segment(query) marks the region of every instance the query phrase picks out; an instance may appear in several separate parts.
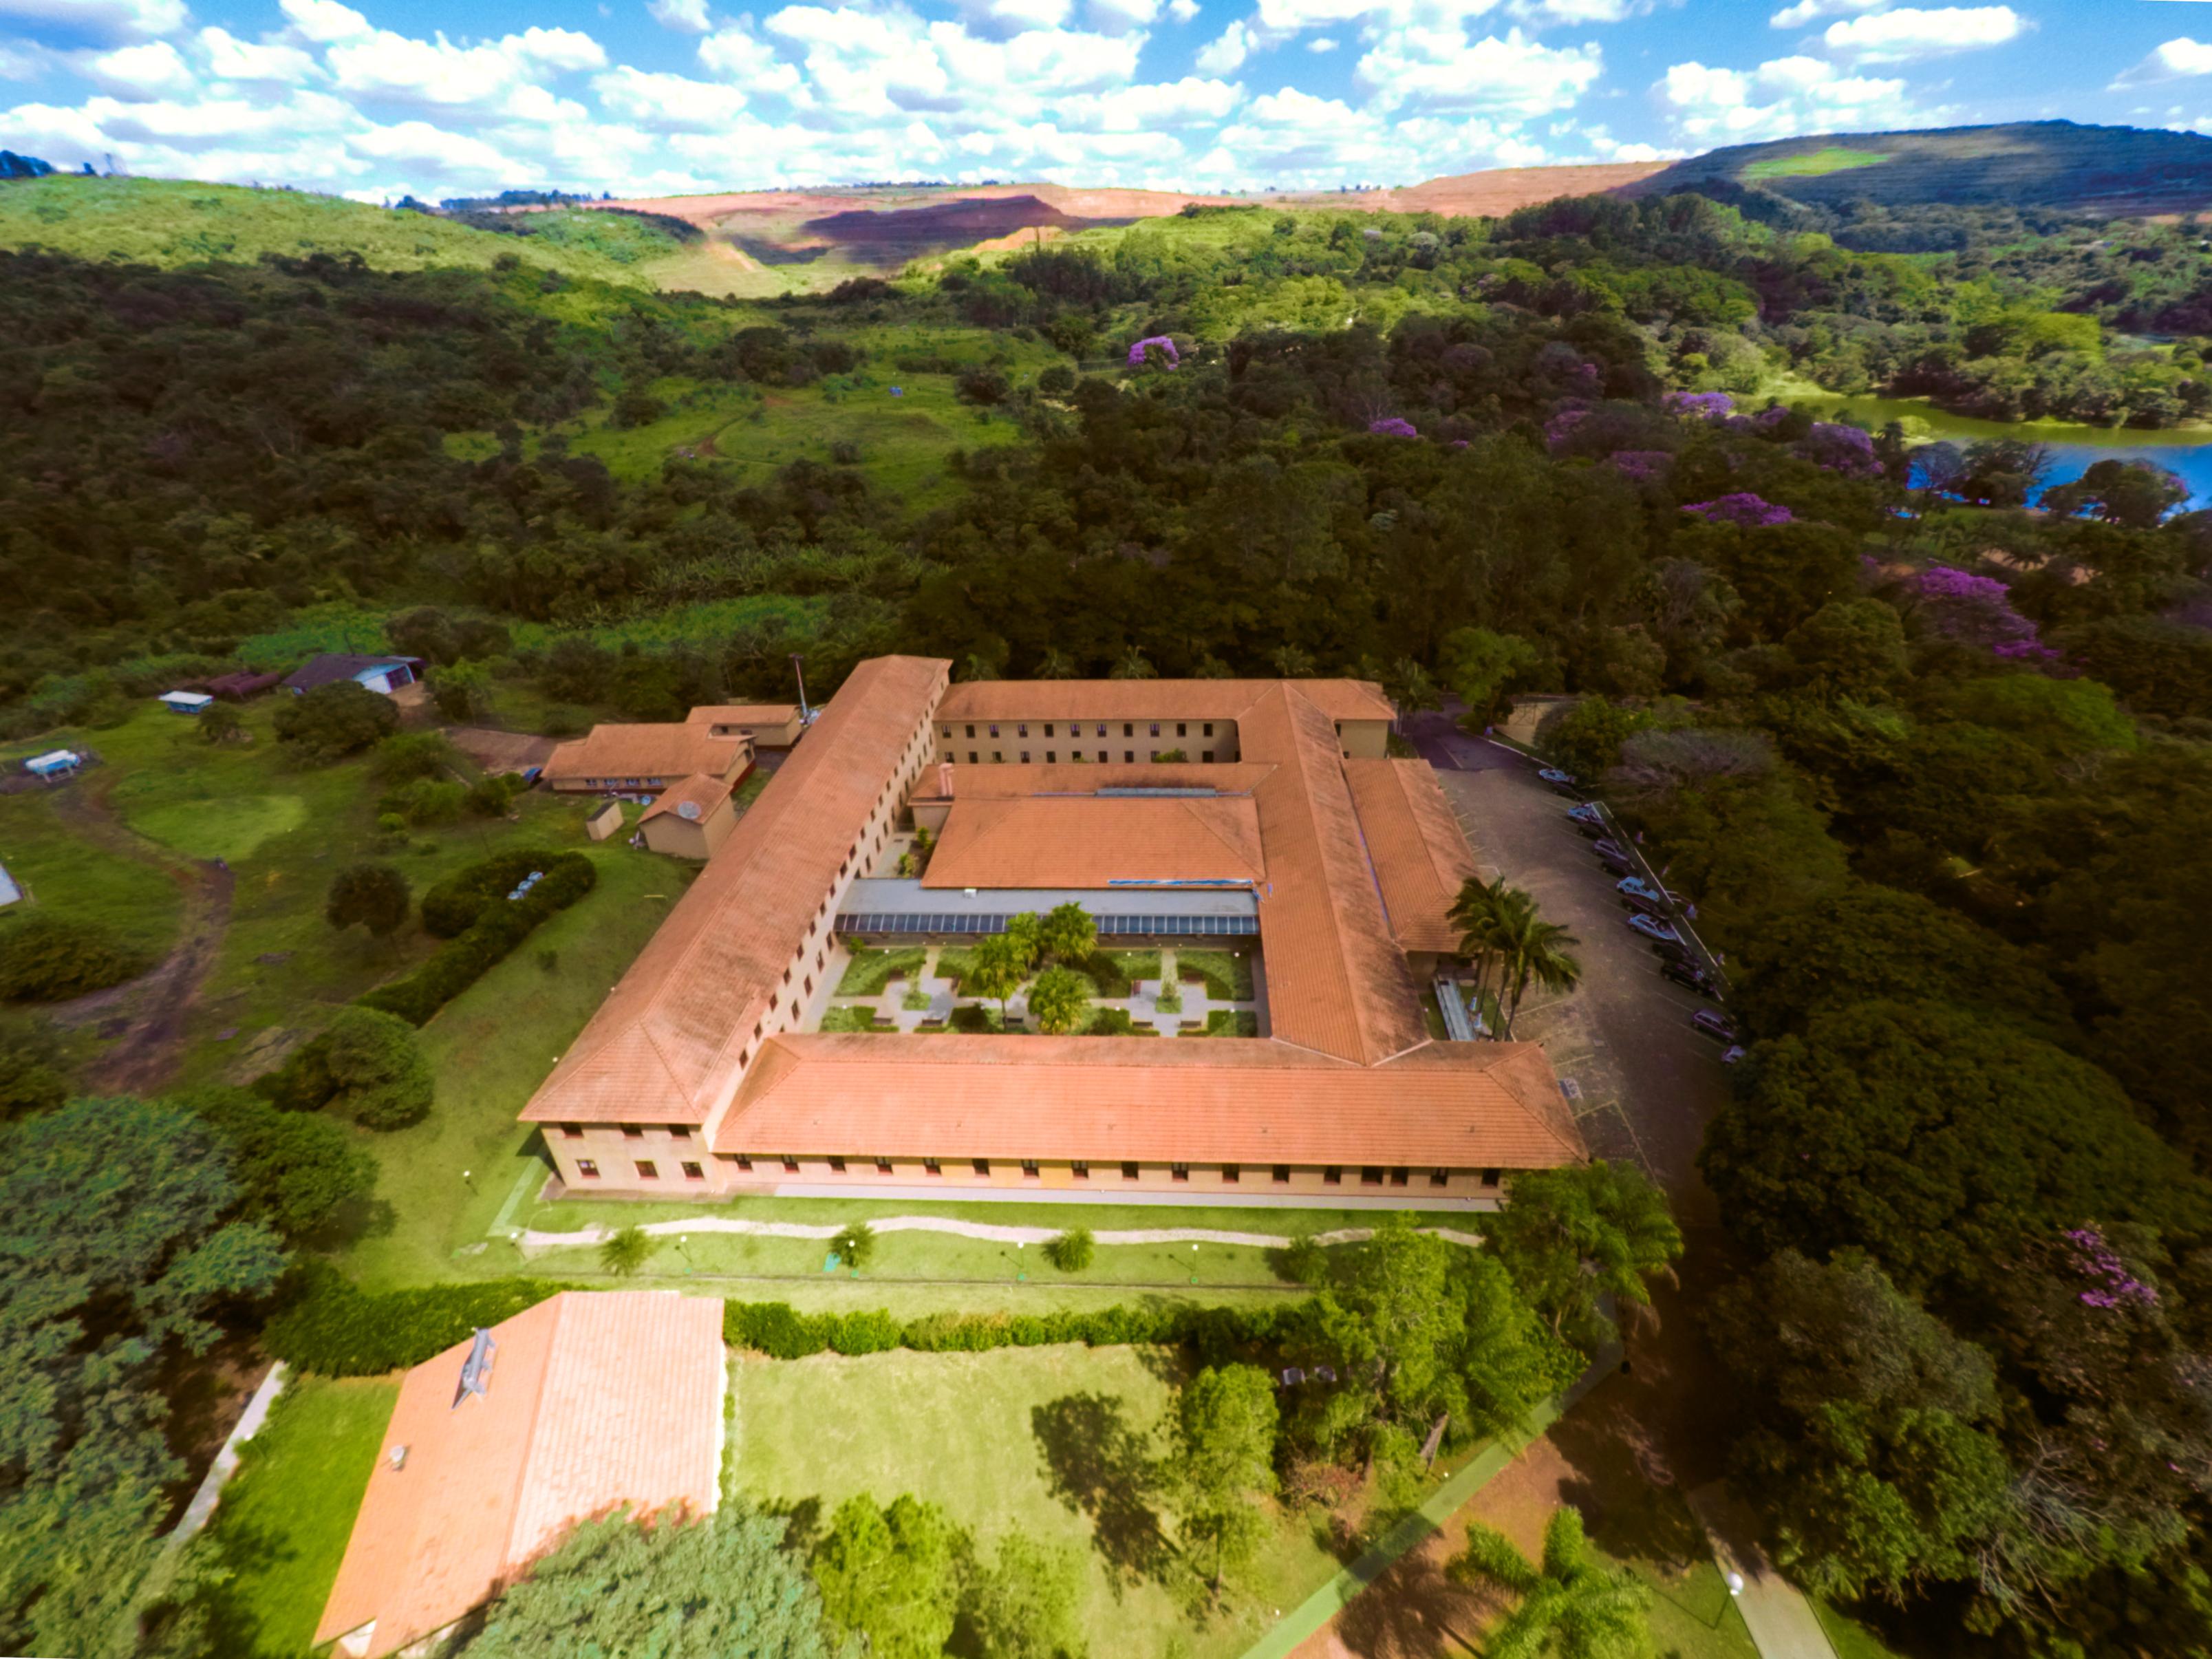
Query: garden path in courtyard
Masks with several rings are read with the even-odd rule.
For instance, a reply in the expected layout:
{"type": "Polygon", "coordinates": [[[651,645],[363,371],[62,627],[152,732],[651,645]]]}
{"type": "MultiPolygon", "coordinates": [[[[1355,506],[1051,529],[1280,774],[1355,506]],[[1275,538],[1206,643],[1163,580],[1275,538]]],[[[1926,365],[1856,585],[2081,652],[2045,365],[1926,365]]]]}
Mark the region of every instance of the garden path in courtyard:
{"type": "MultiPolygon", "coordinates": [[[[868,1220],[873,1233],[933,1232],[994,1243],[1042,1245],[1058,1237],[1060,1230],[974,1222],[939,1217],[908,1216],[868,1220]]],[[[846,1224],[755,1221],[727,1217],[702,1217],[645,1224],[640,1231],[651,1237],[724,1233],[828,1241],[836,1237],[846,1224]]],[[[1191,1243],[1281,1249],[1296,1242],[1291,1237],[1225,1230],[1168,1228],[1104,1231],[1093,1233],[1094,1244],[1103,1246],[1191,1243]]],[[[524,1231],[514,1240],[524,1252],[601,1243],[617,1230],[593,1224],[574,1231],[524,1231]]],[[[1352,1228],[1311,1235],[1315,1242],[1324,1245],[1362,1242],[1372,1237],[1372,1229],[1352,1228]]],[[[1482,1244],[1481,1236],[1447,1228],[1421,1229],[1452,1243],[1474,1248],[1482,1244]]]]}

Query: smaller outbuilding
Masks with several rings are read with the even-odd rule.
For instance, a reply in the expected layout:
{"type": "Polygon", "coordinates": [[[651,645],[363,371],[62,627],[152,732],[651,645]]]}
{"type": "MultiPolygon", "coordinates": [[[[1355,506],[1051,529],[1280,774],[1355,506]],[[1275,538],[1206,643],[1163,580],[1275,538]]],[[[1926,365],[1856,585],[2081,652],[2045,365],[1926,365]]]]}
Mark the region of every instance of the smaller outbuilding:
{"type": "Polygon", "coordinates": [[[549,787],[557,793],[586,793],[641,796],[655,795],[696,774],[716,778],[733,787],[751,769],[752,741],[744,735],[714,736],[704,724],[678,723],[642,724],[605,723],[594,726],[586,737],[560,744],[545,763],[543,775],[549,787]]]}
{"type": "Polygon", "coordinates": [[[689,724],[705,726],[713,736],[744,735],[750,738],[757,748],[787,748],[795,744],[804,729],[800,708],[795,704],[720,705],[694,707],[686,719],[689,724]]]}
{"type": "Polygon", "coordinates": [[[216,678],[206,682],[206,689],[220,700],[244,702],[268,692],[282,683],[284,677],[276,673],[256,673],[241,672],[216,678]]]}
{"type": "Polygon", "coordinates": [[[44,781],[53,781],[73,775],[84,763],[84,757],[76,751],[64,749],[31,757],[22,763],[26,772],[44,781]]]}
{"type": "Polygon", "coordinates": [[[388,696],[416,680],[424,665],[422,659],[403,656],[345,653],[319,653],[283,679],[282,685],[296,696],[319,686],[349,678],[374,692],[388,696]]]}
{"type": "Polygon", "coordinates": [[[182,690],[176,690],[161,695],[156,700],[173,713],[191,716],[198,716],[213,704],[215,698],[210,694],[182,690]]]}
{"type": "Polygon", "coordinates": [[[654,851],[696,861],[706,861],[727,836],[737,818],[731,785],[718,778],[694,774],[669,788],[646,811],[639,824],[647,847],[654,851]]]}
{"type": "Polygon", "coordinates": [[[586,823],[587,836],[595,842],[605,841],[620,831],[623,824],[623,810],[619,799],[609,799],[602,802],[587,814],[586,823]]]}

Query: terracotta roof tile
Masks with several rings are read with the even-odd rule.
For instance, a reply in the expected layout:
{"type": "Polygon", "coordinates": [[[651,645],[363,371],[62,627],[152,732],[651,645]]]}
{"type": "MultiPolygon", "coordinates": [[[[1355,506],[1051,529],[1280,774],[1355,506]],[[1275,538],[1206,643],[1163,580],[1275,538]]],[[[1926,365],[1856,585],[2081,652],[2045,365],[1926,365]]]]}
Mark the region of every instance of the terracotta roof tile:
{"type": "Polygon", "coordinates": [[[926,717],[950,666],[939,659],[890,656],[860,663],[731,833],[524,1110],[525,1121],[659,1121],[699,1125],[734,1091],[739,1053],[770,1000],[785,996],[781,972],[838,878],[839,865],[901,768],[908,741],[926,731],[926,717]]]}
{"type": "Polygon", "coordinates": [[[1048,720],[1133,720],[1209,719],[1242,721],[1247,709],[1285,686],[1293,688],[1334,720],[1394,720],[1396,713],[1376,684],[1346,678],[1318,678],[1286,681],[1226,679],[1065,681],[1041,680],[965,681],[950,687],[937,716],[939,721],[1048,720]]]}
{"type": "Polygon", "coordinates": [[[750,757],[750,740],[741,736],[713,737],[698,726],[684,723],[658,724],[602,724],[594,726],[587,737],[558,744],[545,764],[544,774],[549,781],[573,779],[679,778],[696,774],[726,775],[750,757]]]}
{"type": "Polygon", "coordinates": [[[1448,919],[1463,883],[1477,874],[1475,861],[1460,824],[1431,768],[1425,761],[1402,760],[1346,760],[1344,767],[1393,933],[1405,951],[1449,955],[1457,953],[1461,933],[1448,919]]]}
{"type": "Polygon", "coordinates": [[[492,1328],[495,1348],[489,1391],[454,1404],[466,1341],[408,1372],[314,1640],[319,1644],[374,1622],[367,1659],[394,1652],[448,1625],[500,1591],[574,1523],[631,1504],[641,1514],[677,1508],[703,1516],[716,1506],[720,1460],[725,1362],[720,1301],[659,1291],[560,1294],[492,1328]],[[392,1452],[404,1446],[404,1462],[394,1468],[392,1452]]]}
{"type": "Polygon", "coordinates": [[[1258,883],[1265,872],[1255,803],[1249,798],[1155,799],[1094,797],[955,800],[922,883],[926,888],[1105,888],[1116,880],[1258,883]]]}
{"type": "Polygon", "coordinates": [[[697,806],[701,818],[709,817],[733,794],[732,786],[723,779],[702,774],[696,774],[684,778],[665,790],[639,818],[640,825],[665,813],[672,813],[686,803],[697,806]]]}
{"type": "Polygon", "coordinates": [[[691,708],[685,723],[692,725],[709,725],[717,724],[773,726],[787,724],[799,717],[799,710],[797,704],[703,705],[691,708]]]}
{"type": "Polygon", "coordinates": [[[1534,1044],[1428,1044],[1383,1066],[1358,1066],[1268,1040],[806,1034],[772,1039],[713,1140],[716,1153],[1060,1159],[1374,1164],[1466,1169],[1549,1167],[1585,1156],[1542,1051],[1534,1044]]]}

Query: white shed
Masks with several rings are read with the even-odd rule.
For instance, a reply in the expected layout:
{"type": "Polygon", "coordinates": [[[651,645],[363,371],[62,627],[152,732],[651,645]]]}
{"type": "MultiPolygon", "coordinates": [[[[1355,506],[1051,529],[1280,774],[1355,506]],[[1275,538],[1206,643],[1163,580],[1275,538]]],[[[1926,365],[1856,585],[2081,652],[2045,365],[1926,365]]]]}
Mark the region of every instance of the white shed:
{"type": "Polygon", "coordinates": [[[197,717],[216,701],[210,695],[177,689],[161,695],[156,699],[172,712],[197,717]]]}

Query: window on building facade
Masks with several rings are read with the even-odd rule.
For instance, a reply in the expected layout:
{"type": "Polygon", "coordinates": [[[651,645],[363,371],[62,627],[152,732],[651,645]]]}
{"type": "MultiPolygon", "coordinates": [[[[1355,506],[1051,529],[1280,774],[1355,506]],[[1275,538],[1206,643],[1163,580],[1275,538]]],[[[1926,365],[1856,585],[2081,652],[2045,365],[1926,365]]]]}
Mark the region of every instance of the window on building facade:
{"type": "Polygon", "coordinates": [[[988,1177],[990,1173],[989,1160],[983,1158],[975,1158],[971,1161],[974,1174],[980,1177],[988,1177]]]}
{"type": "Polygon", "coordinates": [[[1170,1166],[1171,1179],[1177,1182],[1187,1182],[1188,1178],[1188,1164],[1182,1163],[1172,1163],[1170,1166]]]}
{"type": "Polygon", "coordinates": [[[1021,1171],[1025,1179],[1041,1179],[1038,1163],[1035,1160],[1021,1160],[1021,1171]]]}
{"type": "Polygon", "coordinates": [[[1090,1167],[1087,1162],[1079,1160],[1073,1162],[1071,1166],[1073,1177],[1079,1181],[1088,1181],[1090,1174],[1090,1167]]]}
{"type": "Polygon", "coordinates": [[[1325,1184],[1340,1184],[1342,1177],[1341,1166],[1327,1166],[1324,1170],[1322,1177],[1325,1184]]]}
{"type": "Polygon", "coordinates": [[[996,738],[1000,735],[999,725],[993,723],[988,726],[988,735],[992,738],[996,738]]]}
{"type": "Polygon", "coordinates": [[[754,1165],[749,1155],[738,1154],[735,1160],[737,1168],[742,1172],[750,1172],[754,1165]]]}
{"type": "Polygon", "coordinates": [[[941,1176],[941,1167],[939,1160],[933,1158],[927,1158],[922,1161],[925,1175],[931,1176],[941,1176]]]}
{"type": "Polygon", "coordinates": [[[590,1180],[599,1178],[599,1170],[595,1161],[588,1159],[578,1159],[575,1164],[575,1169],[580,1178],[590,1180]]]}
{"type": "Polygon", "coordinates": [[[967,738],[972,739],[977,735],[975,726],[972,724],[965,725],[964,733],[967,738]]]}
{"type": "Polygon", "coordinates": [[[969,761],[970,764],[978,763],[978,754],[975,751],[970,751],[969,755],[969,761]]]}
{"type": "Polygon", "coordinates": [[[704,1179],[703,1167],[699,1162],[685,1161],[681,1164],[682,1172],[685,1179],[696,1181],[704,1179]]]}
{"type": "Polygon", "coordinates": [[[582,1125],[574,1123],[568,1123],[562,1125],[562,1132],[565,1138],[571,1139],[583,1138],[586,1133],[582,1125]]]}
{"type": "Polygon", "coordinates": [[[1486,1188],[1496,1188],[1500,1183],[1501,1170],[1495,1168],[1483,1170],[1481,1176],[1481,1184],[1486,1188]]]}
{"type": "Polygon", "coordinates": [[[1187,735],[1187,723],[1178,722],[1176,726],[1176,737],[1182,737],[1187,735]]]}
{"type": "Polygon", "coordinates": [[[1361,1170],[1360,1180],[1362,1185],[1379,1185],[1382,1183],[1383,1173],[1380,1166],[1364,1166],[1361,1170]]]}
{"type": "Polygon", "coordinates": [[[1273,1166],[1273,1181],[1279,1184],[1289,1183],[1291,1177],[1291,1166],[1279,1164],[1273,1166]]]}
{"type": "Polygon", "coordinates": [[[1204,763],[1213,763],[1215,759],[1215,751],[1211,750],[1203,750],[1201,758],[1204,763]]]}
{"type": "Polygon", "coordinates": [[[1026,722],[1018,723],[1017,731],[1017,737],[1026,738],[1029,735],[1029,729],[1026,722]]]}
{"type": "Polygon", "coordinates": [[[1022,750],[1019,753],[1019,763],[1025,765],[1030,763],[1030,751],[1022,750]]]}
{"type": "Polygon", "coordinates": [[[1449,1182],[1449,1171],[1442,1167],[1431,1170],[1429,1179],[1431,1187],[1440,1188],[1447,1186],[1449,1182]]]}
{"type": "Polygon", "coordinates": [[[1049,750],[1047,753],[1047,764],[1052,764],[1056,763],[1057,760],[1056,751],[1049,750]]]}
{"type": "Polygon", "coordinates": [[[657,1164],[652,1160],[636,1160],[635,1166],[638,1178],[645,1180],[657,1179],[657,1164]]]}
{"type": "Polygon", "coordinates": [[[1123,726],[1123,734],[1125,738],[1133,736],[1133,724],[1126,722],[1123,726]]]}
{"type": "Polygon", "coordinates": [[[1158,722],[1151,722],[1149,726],[1149,735],[1156,738],[1161,735],[1161,725],[1158,722]]]}
{"type": "Polygon", "coordinates": [[[1096,735],[1100,738],[1105,738],[1108,734],[1108,728],[1104,723],[1098,723],[1096,727],[1096,735]]]}
{"type": "Polygon", "coordinates": [[[848,1163],[844,1158],[833,1156],[828,1159],[829,1167],[833,1173],[845,1173],[848,1163]]]}
{"type": "Polygon", "coordinates": [[[688,1126],[679,1125],[669,1125],[666,1132],[672,1139],[684,1139],[690,1138],[691,1131],[688,1126]]]}
{"type": "Polygon", "coordinates": [[[1409,1170],[1405,1167],[1393,1167],[1390,1172],[1390,1184],[1396,1186],[1407,1186],[1409,1182],[1409,1170]]]}
{"type": "Polygon", "coordinates": [[[1002,751],[996,750],[993,751],[993,760],[994,763],[1002,762],[1003,757],[1002,751]]]}
{"type": "Polygon", "coordinates": [[[1133,1162],[1123,1162],[1121,1166],[1122,1177],[1126,1181],[1137,1181],[1139,1177],[1139,1165],[1133,1162]]]}
{"type": "Polygon", "coordinates": [[[1125,763],[1133,763],[1134,756],[1133,751],[1125,751],[1125,763]]]}
{"type": "Polygon", "coordinates": [[[878,1156],[874,1161],[876,1170],[878,1174],[888,1176],[893,1173],[893,1167],[891,1160],[886,1157],[878,1156]]]}
{"type": "Polygon", "coordinates": [[[788,1174],[794,1174],[799,1171],[800,1164],[795,1156],[786,1154],[781,1159],[782,1170],[788,1174]]]}
{"type": "Polygon", "coordinates": [[[1241,1166],[1235,1164],[1224,1164],[1222,1168],[1222,1179],[1224,1183],[1236,1184],[1241,1181],[1241,1166]]]}
{"type": "Polygon", "coordinates": [[[1047,738],[1051,738],[1055,735],[1054,724],[1048,722],[1044,724],[1043,735],[1047,738]]]}
{"type": "Polygon", "coordinates": [[[1214,736],[1214,724],[1211,722],[1205,722],[1202,726],[1202,735],[1208,738],[1214,736]]]}
{"type": "Polygon", "coordinates": [[[641,1126],[624,1124],[622,1127],[622,1132],[625,1138],[641,1139],[644,1134],[644,1128],[641,1126]]]}

